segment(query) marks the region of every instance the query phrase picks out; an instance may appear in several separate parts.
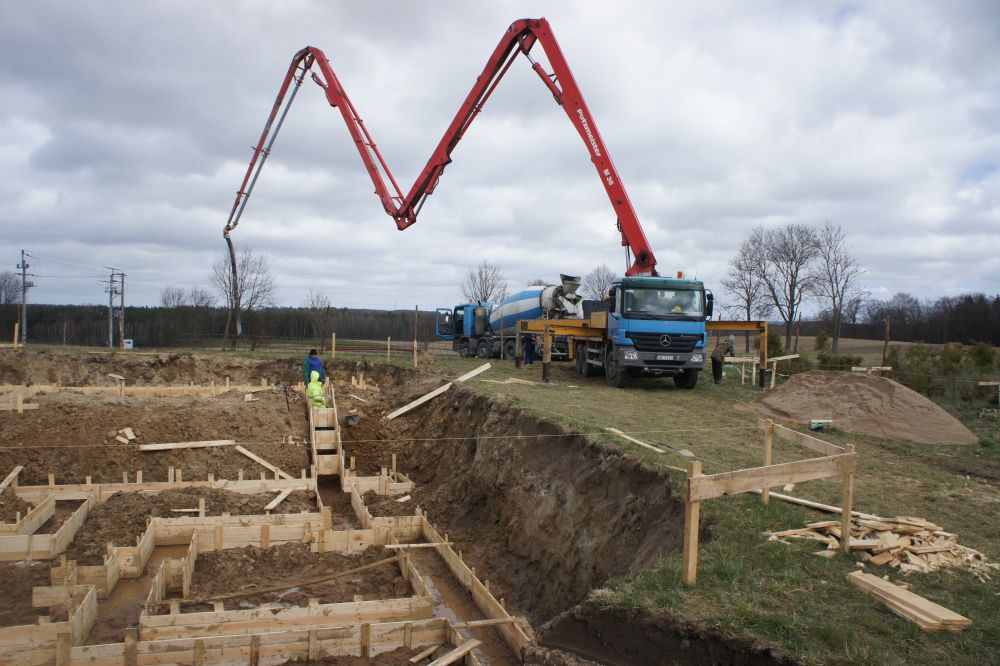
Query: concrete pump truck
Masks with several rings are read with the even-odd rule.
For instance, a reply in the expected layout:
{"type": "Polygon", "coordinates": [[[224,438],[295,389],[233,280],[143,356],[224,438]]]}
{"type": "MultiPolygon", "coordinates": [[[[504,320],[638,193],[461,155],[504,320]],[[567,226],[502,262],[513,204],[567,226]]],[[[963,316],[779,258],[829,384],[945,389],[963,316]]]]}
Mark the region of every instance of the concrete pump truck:
{"type": "MultiPolygon", "coordinates": [[[[295,54],[288,68],[233,205],[223,233],[230,252],[233,292],[231,297],[238,336],[241,332],[239,280],[235,250],[229,235],[236,228],[296,94],[307,74],[322,88],[329,104],[339,110],[385,210],[401,231],[414,224],[427,196],[432,194],[454,150],[518,55],[524,55],[582,139],[617,217],[617,225],[626,254],[627,271],[612,286],[607,297],[607,312],[598,312],[586,319],[564,312],[557,318],[518,319],[518,305],[513,303],[506,313],[500,303],[500,326],[521,333],[530,331],[563,336],[582,376],[601,369],[609,384],[618,387],[626,376],[672,375],[678,387],[694,388],[705,361],[706,320],[712,313],[712,296],[699,281],[662,277],[656,271],[656,260],[616,168],[547,21],[543,18],[516,20],[508,28],[426,164],[405,196],[321,49],[307,46],[295,54]],[[539,43],[552,69],[549,73],[530,53],[539,43]]],[[[462,323],[475,325],[475,316],[462,323]]]]}

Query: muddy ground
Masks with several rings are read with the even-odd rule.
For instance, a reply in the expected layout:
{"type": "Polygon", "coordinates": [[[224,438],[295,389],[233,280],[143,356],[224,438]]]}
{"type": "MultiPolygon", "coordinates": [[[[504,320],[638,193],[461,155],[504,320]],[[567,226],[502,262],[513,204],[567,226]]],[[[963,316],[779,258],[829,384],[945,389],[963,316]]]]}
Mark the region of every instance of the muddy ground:
{"type": "MultiPolygon", "coordinates": [[[[234,515],[263,514],[265,505],[274,498],[273,494],[243,494],[225,490],[191,488],[166,491],[153,496],[140,493],[118,493],[94,508],[66,551],[67,558],[76,560],[80,565],[98,565],[103,563],[107,542],[117,546],[135,546],[137,537],[145,533],[149,517],[177,517],[190,514],[172,512],[171,509],[197,508],[201,497],[206,498],[206,515],[221,515],[224,511],[234,515]]],[[[273,513],[297,513],[303,510],[317,511],[314,494],[296,490],[275,509],[273,513]]]]}
{"type": "MultiPolygon", "coordinates": [[[[37,617],[50,614],[47,608],[33,608],[31,604],[33,587],[46,586],[50,585],[50,562],[0,562],[0,579],[3,585],[3,602],[0,606],[0,626],[17,626],[37,623],[37,617]]],[[[53,616],[53,622],[59,619],[53,616]]]]}
{"type": "MultiPolygon", "coordinates": [[[[307,606],[309,598],[317,598],[322,603],[349,602],[357,595],[369,600],[407,597],[413,594],[410,584],[403,579],[396,561],[327,582],[302,585],[302,582],[383,560],[393,556],[380,548],[370,548],[362,553],[349,556],[336,553],[311,553],[308,544],[284,544],[266,549],[248,547],[214,552],[198,556],[190,596],[199,598],[236,592],[247,592],[247,596],[223,601],[227,610],[254,608],[263,603],[271,603],[275,606],[307,606]],[[253,588],[289,585],[288,590],[253,594],[253,588]]],[[[210,604],[202,610],[211,610],[210,604]]]]}
{"type": "Polygon", "coordinates": [[[8,487],[4,489],[0,496],[0,522],[8,523],[12,523],[16,522],[18,513],[22,518],[31,510],[32,506],[23,500],[14,492],[13,488],[8,487]]]}
{"type": "Polygon", "coordinates": [[[231,447],[143,452],[136,447],[141,444],[231,439],[292,475],[298,476],[302,468],[308,468],[308,448],[303,444],[283,444],[286,435],[308,438],[308,428],[304,409],[300,403],[286,408],[284,393],[263,392],[255,402],[245,403],[241,395],[225,394],[215,397],[143,398],[94,395],[57,394],[36,396],[41,408],[22,414],[0,411],[0,470],[25,465],[18,482],[22,485],[44,485],[51,470],[57,483],[82,483],[89,474],[94,482],[121,482],[124,471],[132,482],[141,468],[145,481],[166,481],[169,466],[182,469],[185,479],[205,480],[210,472],[218,478],[236,479],[241,468],[248,478],[259,478],[260,472],[274,475],[231,447]],[[130,426],[138,439],[128,444],[116,442],[117,431],[130,426]]]}

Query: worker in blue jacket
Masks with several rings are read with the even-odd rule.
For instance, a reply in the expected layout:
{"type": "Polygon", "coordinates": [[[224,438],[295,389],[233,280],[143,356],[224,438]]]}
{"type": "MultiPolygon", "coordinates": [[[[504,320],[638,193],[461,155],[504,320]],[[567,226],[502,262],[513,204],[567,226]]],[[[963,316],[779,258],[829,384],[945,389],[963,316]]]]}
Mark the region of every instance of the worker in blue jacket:
{"type": "Polygon", "coordinates": [[[325,381],[326,375],[322,359],[319,357],[316,349],[311,349],[302,366],[303,382],[307,384],[311,381],[310,373],[314,371],[320,374],[318,378],[321,383],[325,381]]]}

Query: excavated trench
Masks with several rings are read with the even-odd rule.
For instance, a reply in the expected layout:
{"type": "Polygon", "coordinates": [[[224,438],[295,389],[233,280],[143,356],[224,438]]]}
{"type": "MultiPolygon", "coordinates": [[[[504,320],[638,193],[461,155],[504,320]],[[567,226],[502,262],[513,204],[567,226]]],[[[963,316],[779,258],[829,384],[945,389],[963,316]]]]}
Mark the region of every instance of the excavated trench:
{"type": "MultiPolygon", "coordinates": [[[[609,609],[588,600],[588,594],[611,578],[651,565],[664,553],[681,550],[684,504],[672,494],[669,478],[641,466],[635,460],[600,447],[504,402],[458,387],[393,423],[405,423],[391,431],[367,430],[360,436],[345,428],[344,447],[349,454],[353,445],[378,444],[386,456],[397,452],[401,468],[418,484],[413,498],[465,553],[465,557],[514,613],[527,617],[537,632],[539,646],[528,649],[525,663],[544,664],[588,663],[580,658],[611,664],[760,664],[789,663],[788,659],[759,646],[663,616],[609,609]]],[[[381,407],[396,408],[441,383],[410,371],[382,366],[365,366],[365,373],[390,397],[381,407]]],[[[336,372],[342,379],[358,369],[344,365],[336,372]]],[[[376,410],[367,405],[368,420],[377,419],[376,410]]]]}

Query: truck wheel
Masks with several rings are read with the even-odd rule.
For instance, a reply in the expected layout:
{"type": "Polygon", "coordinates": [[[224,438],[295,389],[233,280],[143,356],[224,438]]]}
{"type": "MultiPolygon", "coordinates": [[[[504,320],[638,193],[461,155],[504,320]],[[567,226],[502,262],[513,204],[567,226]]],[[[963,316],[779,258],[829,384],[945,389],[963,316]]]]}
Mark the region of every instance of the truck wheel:
{"type": "Polygon", "coordinates": [[[673,376],[675,384],[678,388],[690,390],[695,388],[700,372],[693,369],[689,369],[673,376]]]}
{"type": "Polygon", "coordinates": [[[509,340],[505,342],[504,350],[505,360],[512,360],[515,358],[516,350],[516,344],[514,340],[509,340]]]}
{"type": "Polygon", "coordinates": [[[626,375],[625,368],[624,370],[615,358],[613,350],[609,348],[606,352],[604,362],[606,383],[612,387],[618,388],[623,386],[626,375]]]}
{"type": "Polygon", "coordinates": [[[576,372],[579,377],[587,377],[587,365],[585,355],[585,349],[583,345],[577,344],[574,351],[576,372]]]}
{"type": "Polygon", "coordinates": [[[476,354],[479,359],[485,359],[490,357],[490,344],[485,340],[481,340],[478,344],[476,354]]]}
{"type": "Polygon", "coordinates": [[[463,341],[459,343],[458,349],[459,357],[466,358],[470,356],[470,346],[468,341],[463,341]]]}

